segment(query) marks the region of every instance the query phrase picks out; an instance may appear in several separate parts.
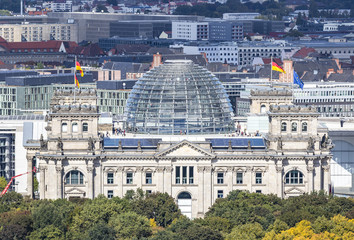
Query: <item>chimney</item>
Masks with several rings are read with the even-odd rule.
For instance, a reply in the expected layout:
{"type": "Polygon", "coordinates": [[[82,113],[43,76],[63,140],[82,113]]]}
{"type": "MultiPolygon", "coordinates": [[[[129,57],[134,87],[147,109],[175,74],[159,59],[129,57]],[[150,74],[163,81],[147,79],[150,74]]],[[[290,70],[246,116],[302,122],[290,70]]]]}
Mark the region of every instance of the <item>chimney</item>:
{"type": "Polygon", "coordinates": [[[160,55],[158,51],[157,53],[153,55],[153,60],[151,68],[154,68],[162,64],[162,58],[161,53],[160,55]]]}
{"type": "Polygon", "coordinates": [[[327,71],[326,76],[327,80],[331,74],[336,72],[334,72],[334,69],[328,69],[328,73],[327,71]]]}
{"type": "Polygon", "coordinates": [[[286,73],[280,73],[279,76],[279,82],[285,82],[292,83],[293,79],[293,70],[294,72],[293,65],[293,61],[289,60],[284,60],[283,63],[283,68],[286,73]]]}

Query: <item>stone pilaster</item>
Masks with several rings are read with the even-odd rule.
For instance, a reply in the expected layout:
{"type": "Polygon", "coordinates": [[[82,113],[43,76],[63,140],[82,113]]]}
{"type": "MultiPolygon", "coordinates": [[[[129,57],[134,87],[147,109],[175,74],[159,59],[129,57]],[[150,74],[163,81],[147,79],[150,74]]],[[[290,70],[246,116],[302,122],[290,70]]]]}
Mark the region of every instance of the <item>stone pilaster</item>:
{"type": "Polygon", "coordinates": [[[88,165],[87,168],[87,198],[93,199],[94,197],[94,190],[93,179],[94,167],[92,165],[88,165]]]}
{"type": "MultiPolygon", "coordinates": [[[[34,196],[34,190],[33,177],[33,173],[28,173],[27,176],[27,195],[31,197],[29,198],[33,198],[34,196]]],[[[33,156],[31,155],[26,155],[27,163],[27,172],[29,172],[33,171],[33,156]]]]}
{"type": "Polygon", "coordinates": [[[198,166],[197,169],[197,179],[196,179],[198,182],[198,217],[204,217],[204,173],[205,167],[203,166],[198,166]]]}
{"type": "Polygon", "coordinates": [[[313,161],[308,161],[307,168],[307,175],[308,175],[307,179],[308,185],[307,183],[308,187],[307,192],[309,193],[314,191],[314,184],[313,173],[314,169],[313,165],[313,161]]]}
{"type": "Polygon", "coordinates": [[[213,204],[212,198],[213,191],[212,186],[213,186],[212,167],[210,166],[206,166],[204,172],[204,211],[202,212],[207,212],[209,207],[213,204]]]}
{"type": "Polygon", "coordinates": [[[232,191],[233,190],[233,186],[234,174],[233,167],[227,167],[226,176],[227,189],[228,193],[225,193],[225,195],[232,191]]]}
{"type": "Polygon", "coordinates": [[[283,168],[281,160],[279,164],[279,161],[278,161],[275,167],[276,169],[277,179],[276,177],[277,181],[277,193],[278,197],[283,198],[283,191],[284,193],[283,188],[284,184],[283,179],[283,168]]]}
{"type": "Polygon", "coordinates": [[[166,168],[165,166],[165,170],[164,185],[164,192],[168,193],[170,196],[172,193],[172,175],[173,167],[171,166],[167,166],[166,168]]]}
{"type": "Polygon", "coordinates": [[[61,163],[57,163],[56,169],[57,181],[57,198],[61,199],[62,197],[63,199],[62,192],[63,187],[62,182],[63,184],[62,171],[63,170],[61,164],[61,163]]]}
{"type": "Polygon", "coordinates": [[[156,187],[157,185],[157,191],[160,192],[164,192],[164,167],[160,166],[156,168],[157,180],[156,187]]]}
{"type": "Polygon", "coordinates": [[[328,194],[330,191],[330,165],[324,165],[323,167],[322,165],[323,171],[323,190],[328,194]]]}
{"type": "Polygon", "coordinates": [[[123,177],[123,167],[118,167],[116,173],[117,173],[118,191],[118,195],[121,199],[123,196],[123,184],[125,184],[123,177]]]}
{"type": "Polygon", "coordinates": [[[136,179],[136,184],[138,188],[141,188],[143,183],[144,185],[145,183],[145,178],[143,170],[143,167],[136,167],[136,174],[135,172],[136,176],[135,175],[136,179]]]}
{"type": "Polygon", "coordinates": [[[40,199],[45,199],[46,184],[45,179],[46,181],[46,175],[47,167],[42,166],[38,167],[40,168],[40,184],[39,182],[40,188],[40,199]]]}

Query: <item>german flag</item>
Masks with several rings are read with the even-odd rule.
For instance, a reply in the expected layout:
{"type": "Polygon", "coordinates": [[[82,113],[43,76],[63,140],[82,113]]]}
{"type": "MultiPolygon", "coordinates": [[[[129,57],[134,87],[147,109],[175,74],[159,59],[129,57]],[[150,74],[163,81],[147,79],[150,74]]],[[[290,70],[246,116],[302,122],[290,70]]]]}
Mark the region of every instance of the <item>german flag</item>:
{"type": "Polygon", "coordinates": [[[75,73],[75,84],[79,89],[80,87],[80,85],[76,75],[75,73]]]}
{"type": "Polygon", "coordinates": [[[280,67],[277,63],[273,62],[272,63],[272,70],[284,73],[286,73],[283,68],[280,67]]]}
{"type": "Polygon", "coordinates": [[[79,70],[82,78],[84,75],[84,73],[81,67],[79,62],[77,60],[76,63],[76,69],[78,72],[79,70]]]}

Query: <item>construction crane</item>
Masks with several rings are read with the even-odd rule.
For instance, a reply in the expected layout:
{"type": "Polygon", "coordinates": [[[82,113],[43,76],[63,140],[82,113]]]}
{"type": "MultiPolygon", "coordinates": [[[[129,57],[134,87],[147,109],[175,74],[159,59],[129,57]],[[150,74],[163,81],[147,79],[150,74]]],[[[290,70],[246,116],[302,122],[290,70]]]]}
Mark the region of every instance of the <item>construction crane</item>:
{"type": "Polygon", "coordinates": [[[20,176],[29,174],[30,173],[36,172],[36,168],[34,167],[32,171],[20,174],[12,177],[11,179],[3,191],[1,192],[0,197],[1,197],[6,193],[10,186],[13,181],[13,179],[20,176]]]}

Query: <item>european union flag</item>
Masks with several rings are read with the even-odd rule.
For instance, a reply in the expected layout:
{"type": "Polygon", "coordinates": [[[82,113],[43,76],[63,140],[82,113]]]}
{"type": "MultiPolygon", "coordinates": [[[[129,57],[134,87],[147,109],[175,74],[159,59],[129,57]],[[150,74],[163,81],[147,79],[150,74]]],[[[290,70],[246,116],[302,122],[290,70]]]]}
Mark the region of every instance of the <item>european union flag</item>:
{"type": "Polygon", "coordinates": [[[294,72],[293,76],[294,74],[294,81],[293,79],[294,84],[300,85],[299,86],[303,91],[303,88],[304,84],[295,71],[294,72]]]}

